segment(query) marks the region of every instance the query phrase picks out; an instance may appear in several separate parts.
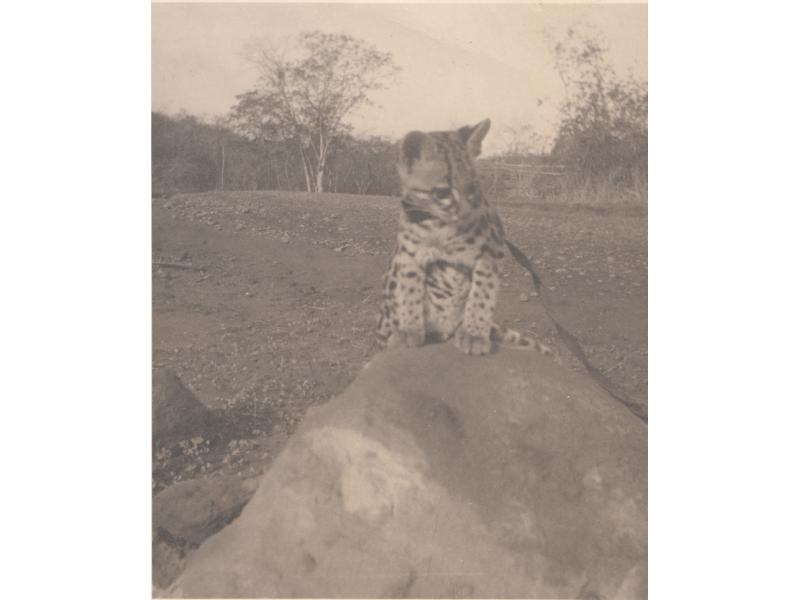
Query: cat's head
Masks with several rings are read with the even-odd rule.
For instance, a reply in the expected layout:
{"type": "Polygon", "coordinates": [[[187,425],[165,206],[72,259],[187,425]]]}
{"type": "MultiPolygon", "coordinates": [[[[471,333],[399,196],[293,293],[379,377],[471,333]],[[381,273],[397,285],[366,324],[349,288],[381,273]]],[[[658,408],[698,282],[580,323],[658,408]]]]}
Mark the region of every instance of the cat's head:
{"type": "Polygon", "coordinates": [[[445,221],[453,221],[468,213],[482,203],[474,161],[481,151],[481,144],[490,127],[490,120],[486,119],[474,126],[466,126],[454,131],[440,132],[429,132],[413,131],[405,136],[400,145],[398,169],[403,189],[403,205],[408,218],[421,220],[430,215],[445,221]]]}

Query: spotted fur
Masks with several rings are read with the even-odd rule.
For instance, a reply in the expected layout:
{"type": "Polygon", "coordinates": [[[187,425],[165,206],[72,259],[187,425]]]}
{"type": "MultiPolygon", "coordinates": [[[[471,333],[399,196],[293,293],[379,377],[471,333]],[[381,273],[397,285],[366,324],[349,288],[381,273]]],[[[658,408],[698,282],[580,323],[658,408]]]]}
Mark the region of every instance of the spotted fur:
{"type": "Polygon", "coordinates": [[[504,255],[504,231],[498,215],[481,194],[474,161],[481,151],[481,144],[491,124],[487,119],[476,125],[447,132],[411,132],[401,141],[398,167],[403,189],[400,225],[395,252],[384,278],[384,293],[377,333],[379,342],[387,347],[421,346],[427,341],[443,341],[453,337],[458,348],[468,354],[485,354],[491,351],[492,341],[535,348],[550,353],[547,348],[515,331],[502,328],[495,323],[494,315],[499,287],[498,262],[504,255]]]}

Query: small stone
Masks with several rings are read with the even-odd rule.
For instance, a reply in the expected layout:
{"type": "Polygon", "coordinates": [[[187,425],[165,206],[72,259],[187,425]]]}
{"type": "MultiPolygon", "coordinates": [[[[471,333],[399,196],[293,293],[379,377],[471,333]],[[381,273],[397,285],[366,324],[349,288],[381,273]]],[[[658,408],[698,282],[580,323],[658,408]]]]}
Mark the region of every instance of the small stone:
{"type": "Polygon", "coordinates": [[[529,297],[528,294],[524,293],[521,293],[519,297],[520,302],[527,302],[529,301],[529,297]]]}
{"type": "MultiPolygon", "coordinates": [[[[168,587],[183,570],[185,568],[186,558],[183,552],[177,547],[162,540],[153,543],[152,555],[153,581],[156,586],[168,587]]],[[[153,597],[163,597],[160,593],[159,595],[153,597]]]]}
{"type": "Polygon", "coordinates": [[[201,432],[212,431],[218,426],[217,418],[214,413],[204,406],[171,370],[161,368],[155,370],[153,374],[153,440],[154,446],[160,447],[165,445],[166,441],[182,435],[196,435],[201,432]]]}
{"type": "Polygon", "coordinates": [[[161,528],[167,531],[173,537],[198,545],[207,537],[222,527],[236,516],[254,493],[257,486],[256,480],[243,480],[225,476],[214,479],[188,479],[182,483],[171,486],[160,492],[153,500],[153,517],[155,529],[161,528]]]}

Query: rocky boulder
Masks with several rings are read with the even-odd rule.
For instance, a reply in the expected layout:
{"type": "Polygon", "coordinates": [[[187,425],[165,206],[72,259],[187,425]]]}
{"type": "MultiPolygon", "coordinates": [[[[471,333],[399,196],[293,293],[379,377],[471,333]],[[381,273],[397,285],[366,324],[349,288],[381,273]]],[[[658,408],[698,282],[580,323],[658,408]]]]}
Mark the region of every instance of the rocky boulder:
{"type": "Polygon", "coordinates": [[[217,427],[219,419],[216,414],[199,401],[194,395],[173,372],[165,368],[154,369],[152,382],[153,386],[152,405],[152,428],[153,445],[156,446],[170,439],[211,430],[217,427]]]}
{"type": "Polygon", "coordinates": [[[153,500],[153,583],[162,587],[169,585],[184,567],[185,557],[204,540],[235,518],[250,499],[257,488],[256,479],[243,480],[238,477],[224,475],[208,479],[196,479],[179,482],[158,493],[153,500]]]}
{"type": "Polygon", "coordinates": [[[465,356],[447,344],[379,354],[340,397],[310,412],[281,455],[262,478],[258,490],[237,520],[202,543],[168,593],[176,597],[303,597],[352,598],[409,597],[580,598],[629,599],[646,597],[647,526],[647,426],[585,378],[534,352],[506,350],[484,357],[465,356]]]}
{"type": "Polygon", "coordinates": [[[171,537],[197,546],[210,535],[220,529],[237,515],[249,500],[257,487],[255,480],[243,480],[237,477],[224,475],[215,478],[190,480],[179,482],[156,495],[153,501],[153,525],[156,532],[163,530],[171,537]]]}

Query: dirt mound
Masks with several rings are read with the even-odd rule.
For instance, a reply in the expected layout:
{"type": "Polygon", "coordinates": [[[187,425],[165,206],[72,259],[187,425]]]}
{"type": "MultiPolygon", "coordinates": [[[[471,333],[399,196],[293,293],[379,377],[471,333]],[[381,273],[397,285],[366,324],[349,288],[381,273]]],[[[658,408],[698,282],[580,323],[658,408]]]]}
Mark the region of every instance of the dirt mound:
{"type": "Polygon", "coordinates": [[[463,356],[448,344],[378,355],[340,397],[310,411],[297,433],[261,480],[258,491],[237,520],[209,539],[193,554],[169,594],[179,597],[566,597],[644,598],[646,594],[646,426],[582,375],[563,368],[535,352],[504,351],[482,358],[463,356]]]}

